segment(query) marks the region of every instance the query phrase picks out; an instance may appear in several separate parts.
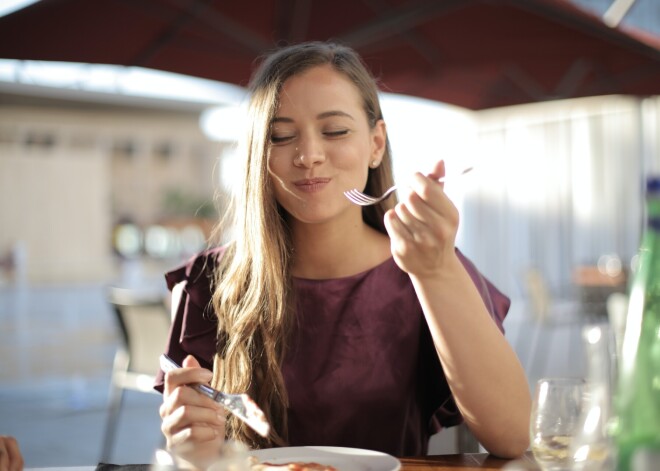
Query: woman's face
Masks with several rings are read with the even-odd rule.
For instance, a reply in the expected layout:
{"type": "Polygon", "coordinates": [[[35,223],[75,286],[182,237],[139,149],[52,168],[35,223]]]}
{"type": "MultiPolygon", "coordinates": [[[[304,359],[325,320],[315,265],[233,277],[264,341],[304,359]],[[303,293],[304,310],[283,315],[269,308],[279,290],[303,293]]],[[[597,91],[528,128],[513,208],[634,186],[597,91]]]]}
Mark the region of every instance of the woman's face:
{"type": "Polygon", "coordinates": [[[380,163],[385,149],[385,127],[382,120],[371,130],[358,88],[345,76],[328,65],[314,67],[288,79],[280,91],[280,105],[271,124],[271,137],[269,165],[276,199],[288,213],[300,222],[309,223],[326,222],[349,211],[360,215],[359,208],[351,204],[343,195],[344,191],[354,188],[362,189],[366,184],[370,162],[380,163]]]}

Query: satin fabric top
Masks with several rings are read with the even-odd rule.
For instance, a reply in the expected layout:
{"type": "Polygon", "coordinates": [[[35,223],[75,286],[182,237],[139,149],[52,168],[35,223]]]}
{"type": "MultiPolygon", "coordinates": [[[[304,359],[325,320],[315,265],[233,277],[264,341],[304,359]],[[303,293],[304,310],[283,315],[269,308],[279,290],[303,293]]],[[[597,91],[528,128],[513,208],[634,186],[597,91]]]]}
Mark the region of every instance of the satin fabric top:
{"type": "MultiPolygon", "coordinates": [[[[297,301],[297,321],[282,369],[289,398],[289,446],[341,446],[377,450],[397,456],[426,455],[430,435],[462,421],[435,350],[427,324],[408,275],[391,258],[371,270],[349,277],[326,280],[293,279],[297,301]]],[[[179,363],[188,354],[193,354],[204,367],[211,369],[216,348],[217,322],[210,303],[214,264],[222,249],[215,249],[201,255],[166,275],[168,288],[185,281],[182,298],[177,310],[165,352],[179,363]]],[[[460,258],[479,290],[493,320],[503,333],[502,323],[510,305],[510,300],[480,274],[473,264],[457,251],[460,258]]],[[[162,392],[163,371],[158,374],[155,387],[162,392]]]]}

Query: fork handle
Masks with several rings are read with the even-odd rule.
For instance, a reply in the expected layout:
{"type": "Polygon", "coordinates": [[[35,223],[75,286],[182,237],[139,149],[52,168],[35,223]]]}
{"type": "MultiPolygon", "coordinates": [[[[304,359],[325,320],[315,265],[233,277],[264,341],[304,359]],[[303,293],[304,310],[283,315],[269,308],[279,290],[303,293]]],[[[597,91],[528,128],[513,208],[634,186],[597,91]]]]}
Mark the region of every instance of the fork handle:
{"type": "MultiPolygon", "coordinates": [[[[166,354],[162,354],[159,358],[160,368],[165,372],[169,372],[182,367],[168,356],[166,354]]],[[[192,384],[191,387],[192,387],[201,393],[215,400],[217,396],[223,397],[225,395],[211,387],[204,384],[192,384]]]]}

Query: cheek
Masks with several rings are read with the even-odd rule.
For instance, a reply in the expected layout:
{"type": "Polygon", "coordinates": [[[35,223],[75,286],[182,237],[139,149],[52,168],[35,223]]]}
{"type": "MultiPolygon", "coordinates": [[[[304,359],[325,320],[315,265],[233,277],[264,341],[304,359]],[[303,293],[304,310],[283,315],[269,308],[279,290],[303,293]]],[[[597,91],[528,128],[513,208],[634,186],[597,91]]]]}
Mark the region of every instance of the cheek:
{"type": "Polygon", "coordinates": [[[271,175],[270,180],[272,191],[272,196],[276,202],[284,208],[288,212],[290,212],[289,203],[290,199],[290,194],[284,187],[281,181],[277,176],[271,175]]]}
{"type": "Polygon", "coordinates": [[[285,181],[287,181],[292,167],[292,160],[280,152],[272,152],[268,162],[268,173],[274,196],[277,202],[284,206],[288,195],[290,195],[290,191],[286,187],[285,181]]]}
{"type": "Polygon", "coordinates": [[[340,168],[345,169],[351,169],[364,168],[365,173],[367,170],[368,163],[370,159],[370,148],[367,143],[361,142],[343,143],[335,148],[335,154],[337,158],[335,160],[335,165],[340,168]]]}
{"type": "Polygon", "coordinates": [[[292,165],[292,158],[289,158],[280,148],[276,151],[271,153],[268,159],[268,170],[270,179],[273,184],[274,188],[279,188],[281,185],[281,180],[286,180],[287,175],[290,173],[292,165]]]}

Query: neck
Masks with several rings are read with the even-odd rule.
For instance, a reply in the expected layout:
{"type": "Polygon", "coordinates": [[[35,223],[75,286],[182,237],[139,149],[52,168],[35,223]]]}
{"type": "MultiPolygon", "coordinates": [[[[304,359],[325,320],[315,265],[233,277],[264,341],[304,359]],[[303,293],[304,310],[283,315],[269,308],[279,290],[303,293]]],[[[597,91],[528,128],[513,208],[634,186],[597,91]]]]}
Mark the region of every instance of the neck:
{"type": "Polygon", "coordinates": [[[339,226],[335,224],[309,224],[295,223],[292,228],[294,251],[293,275],[298,277],[312,279],[330,279],[350,276],[367,270],[383,262],[391,256],[388,236],[379,232],[367,225],[361,220],[351,227],[339,226]]]}

